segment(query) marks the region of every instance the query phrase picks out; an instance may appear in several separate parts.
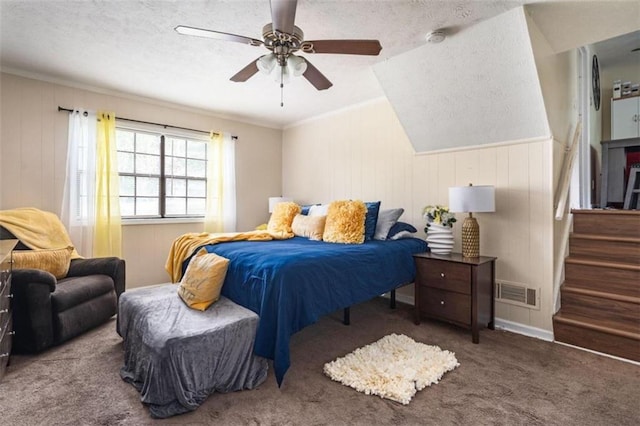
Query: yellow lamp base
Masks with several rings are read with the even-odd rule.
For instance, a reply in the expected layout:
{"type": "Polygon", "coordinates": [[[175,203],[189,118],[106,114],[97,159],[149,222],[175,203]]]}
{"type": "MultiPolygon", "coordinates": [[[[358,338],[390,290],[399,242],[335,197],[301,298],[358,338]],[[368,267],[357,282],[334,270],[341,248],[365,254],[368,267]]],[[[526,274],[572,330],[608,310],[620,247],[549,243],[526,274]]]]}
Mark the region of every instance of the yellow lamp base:
{"type": "Polygon", "coordinates": [[[472,258],[479,257],[479,226],[477,221],[471,214],[464,220],[462,228],[462,252],[463,256],[472,258]]]}

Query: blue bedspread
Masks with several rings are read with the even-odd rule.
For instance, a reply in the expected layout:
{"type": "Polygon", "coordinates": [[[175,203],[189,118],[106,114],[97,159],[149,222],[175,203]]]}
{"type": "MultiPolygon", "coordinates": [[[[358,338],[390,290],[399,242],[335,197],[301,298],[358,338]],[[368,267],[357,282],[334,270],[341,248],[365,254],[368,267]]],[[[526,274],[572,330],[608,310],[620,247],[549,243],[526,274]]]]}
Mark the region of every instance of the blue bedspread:
{"type": "MultiPolygon", "coordinates": [[[[290,364],[289,343],[292,335],[303,328],[316,322],[320,317],[340,309],[368,300],[414,280],[416,268],[411,254],[427,251],[426,241],[412,238],[389,241],[372,240],[360,245],[339,244],[311,241],[299,236],[288,240],[261,242],[238,241],[206,246],[208,250],[231,260],[222,291],[223,295],[258,314],[260,318],[254,349],[255,354],[273,360],[276,379],[280,385],[290,364]]],[[[183,272],[188,264],[188,258],[183,265],[183,272]]]]}

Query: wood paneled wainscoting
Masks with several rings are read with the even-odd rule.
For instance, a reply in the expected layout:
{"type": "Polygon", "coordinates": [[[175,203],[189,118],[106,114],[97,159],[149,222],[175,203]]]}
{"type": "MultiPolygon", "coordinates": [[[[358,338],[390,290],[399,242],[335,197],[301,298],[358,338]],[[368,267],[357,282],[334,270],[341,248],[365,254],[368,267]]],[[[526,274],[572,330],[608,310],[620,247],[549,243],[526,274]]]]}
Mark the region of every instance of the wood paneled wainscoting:
{"type": "Polygon", "coordinates": [[[640,211],[620,210],[573,210],[573,231],[570,237],[569,255],[565,260],[565,280],[561,288],[561,309],[554,315],[553,322],[555,340],[561,342],[640,362],[640,211]]]}

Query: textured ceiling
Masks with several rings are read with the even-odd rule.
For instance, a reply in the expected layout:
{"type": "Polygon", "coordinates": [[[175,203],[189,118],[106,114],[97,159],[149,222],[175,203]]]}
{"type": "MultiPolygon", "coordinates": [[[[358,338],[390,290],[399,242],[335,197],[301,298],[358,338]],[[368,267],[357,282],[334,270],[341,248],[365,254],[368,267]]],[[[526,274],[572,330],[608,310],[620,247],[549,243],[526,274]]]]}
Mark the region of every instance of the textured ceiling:
{"type": "MultiPolygon", "coordinates": [[[[595,21],[603,15],[593,4],[617,4],[616,13],[636,14],[639,2],[560,2],[541,0],[299,0],[295,22],[304,31],[306,39],[379,39],[383,47],[380,56],[372,57],[345,55],[304,55],[334,84],[330,89],[319,92],[303,78],[293,79],[284,89],[284,108],[280,107],[280,89],[270,76],[257,74],[244,83],[232,83],[229,78],[249,63],[267,52],[264,48],[229,42],[179,35],[173,29],[177,24],[205,28],[261,39],[262,27],[271,21],[269,1],[265,0],[0,0],[0,65],[2,70],[151,98],[206,110],[228,117],[280,128],[302,120],[382,96],[383,91],[372,70],[372,66],[426,44],[424,35],[433,29],[446,28],[450,38],[472,25],[524,4],[534,4],[532,14],[556,50],[577,47],[573,38],[584,39],[584,35],[572,32],[572,26],[558,19],[585,17],[595,21]],[[584,15],[576,6],[586,7],[584,15]]],[[[610,32],[611,24],[588,26],[610,32]]],[[[596,42],[600,40],[598,31],[590,31],[596,42]]]]}
{"type": "Polygon", "coordinates": [[[261,39],[262,27],[271,21],[269,0],[203,1],[73,1],[1,0],[0,64],[3,70],[29,73],[51,79],[132,94],[204,109],[229,117],[279,127],[382,96],[383,92],[372,71],[372,65],[425,44],[425,34],[434,29],[447,28],[451,36],[478,21],[483,20],[525,3],[525,1],[429,0],[334,0],[299,0],[295,23],[305,32],[305,39],[379,39],[383,47],[380,57],[369,57],[346,55],[305,55],[333,84],[332,88],[319,92],[303,78],[293,79],[284,89],[284,107],[280,107],[280,86],[269,76],[257,74],[245,83],[234,83],[228,79],[251,61],[268,52],[263,48],[229,42],[179,35],[173,30],[178,24],[199,27],[261,39]]]}

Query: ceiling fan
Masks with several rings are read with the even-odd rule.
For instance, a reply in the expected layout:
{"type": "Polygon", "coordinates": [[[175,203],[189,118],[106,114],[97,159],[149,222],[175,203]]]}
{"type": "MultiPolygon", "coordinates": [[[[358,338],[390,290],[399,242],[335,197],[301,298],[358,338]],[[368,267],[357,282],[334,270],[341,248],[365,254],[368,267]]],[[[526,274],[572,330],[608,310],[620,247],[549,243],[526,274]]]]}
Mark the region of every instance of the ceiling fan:
{"type": "Polygon", "coordinates": [[[175,27],[175,31],[181,34],[242,43],[254,46],[263,46],[272,52],[259,57],[253,61],[229,79],[235,82],[245,82],[259,71],[269,73],[278,65],[280,73],[279,77],[281,86],[289,75],[302,75],[318,90],[324,90],[329,88],[333,85],[324,75],[305,58],[296,55],[297,51],[307,54],[325,53],[363,55],[377,56],[382,48],[379,40],[324,40],[310,41],[304,40],[304,35],[302,30],[294,24],[297,0],[270,0],[272,22],[263,27],[263,41],[244,36],[181,25],[175,27]]]}

